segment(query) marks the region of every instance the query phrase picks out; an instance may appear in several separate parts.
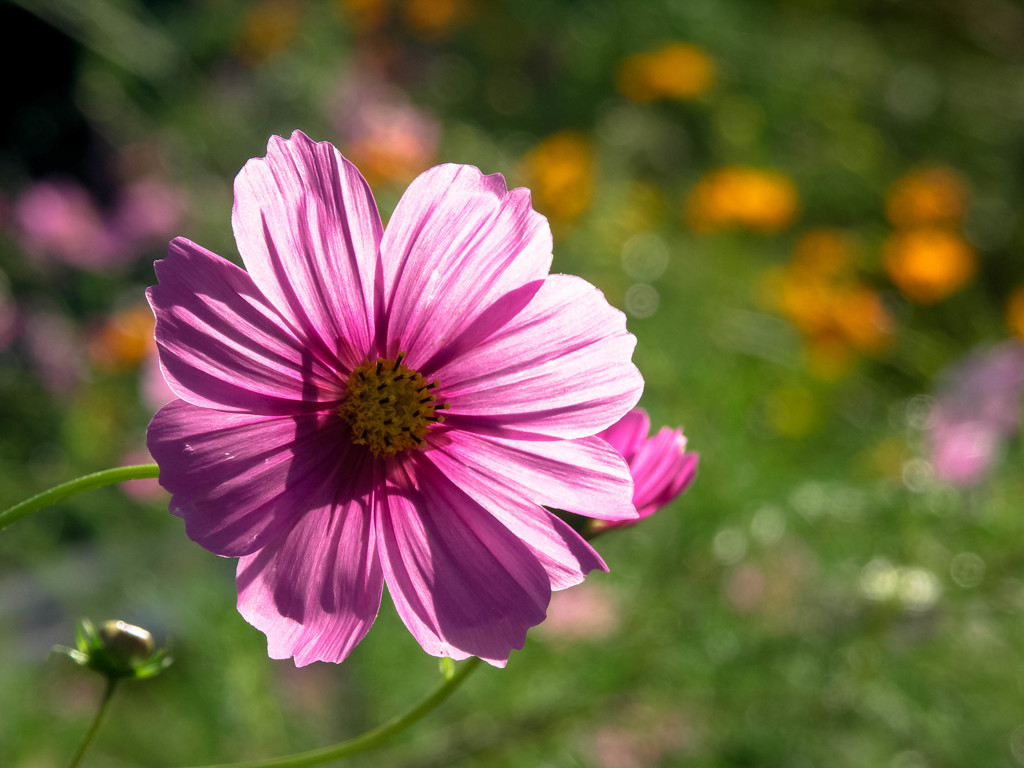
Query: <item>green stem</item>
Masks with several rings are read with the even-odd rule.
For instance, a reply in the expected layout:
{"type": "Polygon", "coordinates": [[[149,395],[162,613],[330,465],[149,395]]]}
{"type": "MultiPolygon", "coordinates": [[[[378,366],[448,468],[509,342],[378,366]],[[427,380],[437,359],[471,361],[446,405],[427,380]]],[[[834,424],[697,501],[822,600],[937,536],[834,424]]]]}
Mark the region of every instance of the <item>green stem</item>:
{"type": "Polygon", "coordinates": [[[305,768],[309,766],[317,766],[363,753],[382,746],[391,739],[418,721],[446,700],[481,662],[474,657],[456,667],[454,672],[418,704],[406,713],[392,719],[361,735],[331,746],[281,757],[261,760],[204,766],[203,768],[305,768]]]}
{"type": "Polygon", "coordinates": [[[114,468],[86,475],[47,490],[7,509],[0,513],[0,530],[38,510],[84,491],[124,481],[159,477],[159,470],[157,464],[141,464],[114,468]]]}
{"type": "Polygon", "coordinates": [[[107,686],[98,709],[90,727],[80,744],[76,752],[67,768],[76,768],[79,764],[85,752],[95,737],[113,694],[116,687],[117,679],[112,677],[107,679],[107,686]]]}

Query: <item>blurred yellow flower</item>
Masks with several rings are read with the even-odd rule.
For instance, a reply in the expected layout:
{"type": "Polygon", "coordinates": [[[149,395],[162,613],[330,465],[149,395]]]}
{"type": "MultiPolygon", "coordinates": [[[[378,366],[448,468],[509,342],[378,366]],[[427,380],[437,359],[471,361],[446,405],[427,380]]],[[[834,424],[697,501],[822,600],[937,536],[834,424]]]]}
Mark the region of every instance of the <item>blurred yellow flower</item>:
{"type": "Polygon", "coordinates": [[[910,301],[920,304],[932,304],[942,300],[959,290],[970,280],[976,270],[976,255],[972,247],[958,234],[949,230],[933,228],[923,228],[896,233],[888,237],[883,247],[885,269],[893,283],[910,301]]]}
{"type": "Polygon", "coordinates": [[[155,350],[153,339],[154,320],[152,311],[145,305],[128,308],[112,316],[98,329],[89,342],[89,353],[92,360],[99,368],[109,371],[123,371],[135,367],[155,350]]]}
{"type": "Polygon", "coordinates": [[[691,191],[685,203],[685,214],[689,224],[695,231],[712,232],[738,226],[768,234],[780,231],[790,224],[797,214],[799,203],[798,190],[790,178],[779,172],[739,166],[732,166],[719,169],[704,176],[691,191]]]}
{"type": "Polygon", "coordinates": [[[866,450],[858,457],[857,463],[864,472],[895,480],[901,479],[905,464],[912,456],[905,439],[897,437],[890,437],[884,439],[874,447],[866,450]]]}
{"type": "Polygon", "coordinates": [[[593,149],[589,140],[581,134],[573,132],[562,132],[550,136],[539,143],[523,159],[520,170],[525,186],[531,190],[534,207],[548,218],[556,231],[570,224],[583,213],[590,204],[595,173],[593,149]]]}
{"type": "Polygon", "coordinates": [[[804,437],[812,433],[822,422],[822,409],[813,392],[806,387],[798,384],[787,384],[776,388],[768,393],[765,400],[765,417],[768,424],[776,433],[786,437],[797,438],[804,437]]]}
{"type": "Polygon", "coordinates": [[[963,220],[967,203],[967,185],[953,169],[942,167],[932,167],[913,170],[894,182],[889,189],[886,200],[886,214],[893,226],[902,229],[938,225],[954,226],[963,220]]]}
{"type": "Polygon", "coordinates": [[[1020,285],[1013,290],[1010,296],[1007,304],[1006,317],[1007,324],[1011,332],[1019,338],[1024,339],[1024,285],[1020,285]]]}
{"type": "Polygon", "coordinates": [[[639,181],[632,181],[629,186],[624,202],[618,213],[618,221],[626,237],[642,232],[654,229],[661,223],[665,215],[665,199],[657,185],[639,181]]]}
{"type": "Polygon", "coordinates": [[[659,99],[692,100],[706,93],[712,85],[715,75],[715,64],[712,58],[699,47],[684,43],[671,43],[657,50],[633,55],[625,59],[620,66],[617,75],[617,89],[628,99],[638,102],[648,102],[659,99]]]}
{"type": "Polygon", "coordinates": [[[293,42],[299,27],[299,20],[304,3],[299,0],[264,0],[251,6],[244,18],[235,42],[235,49],[240,58],[250,64],[257,64],[286,49],[293,42]]]}
{"type": "Polygon", "coordinates": [[[824,381],[837,381],[848,375],[853,368],[857,358],[854,350],[840,339],[835,337],[808,338],[804,351],[805,363],[809,371],[817,378],[824,381]]]}

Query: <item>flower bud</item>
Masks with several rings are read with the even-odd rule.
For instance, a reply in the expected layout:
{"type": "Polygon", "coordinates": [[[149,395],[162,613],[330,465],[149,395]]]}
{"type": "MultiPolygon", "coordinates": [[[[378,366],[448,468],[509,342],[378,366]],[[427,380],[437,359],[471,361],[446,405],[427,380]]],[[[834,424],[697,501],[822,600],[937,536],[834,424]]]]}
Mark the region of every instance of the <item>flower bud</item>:
{"type": "Polygon", "coordinates": [[[151,633],[143,628],[118,620],[111,620],[103,623],[98,630],[90,620],[82,618],[76,631],[77,649],[58,646],[54,649],[71,657],[76,663],[94,670],[111,679],[131,678],[142,679],[157,675],[173,662],[166,648],[156,649],[151,633]]]}

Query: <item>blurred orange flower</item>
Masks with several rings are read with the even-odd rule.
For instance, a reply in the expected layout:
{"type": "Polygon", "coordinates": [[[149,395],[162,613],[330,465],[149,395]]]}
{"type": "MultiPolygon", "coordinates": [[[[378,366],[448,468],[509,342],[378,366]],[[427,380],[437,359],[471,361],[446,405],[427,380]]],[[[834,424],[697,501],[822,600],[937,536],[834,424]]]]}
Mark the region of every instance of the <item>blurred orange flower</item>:
{"type": "Polygon", "coordinates": [[[434,39],[443,37],[462,23],[468,15],[469,8],[467,0],[406,0],[404,11],[405,22],[410,29],[424,37],[434,39]]]}
{"type": "Polygon", "coordinates": [[[300,17],[304,3],[299,0],[264,0],[250,7],[245,16],[235,42],[235,48],[238,56],[251,65],[260,63],[288,47],[294,39],[298,30],[300,17]]]}
{"type": "Polygon", "coordinates": [[[857,350],[867,353],[878,352],[885,348],[892,334],[892,321],[879,296],[873,289],[859,282],[837,283],[790,268],[783,274],[779,287],[779,309],[807,338],[837,340],[857,350]]]}
{"type": "Polygon", "coordinates": [[[715,75],[715,64],[713,59],[699,47],[684,43],[672,43],[654,51],[635,54],[625,59],[620,66],[617,75],[617,89],[628,99],[638,102],[648,102],[659,99],[692,100],[706,93],[713,83],[715,75]]]}
{"type": "Polygon", "coordinates": [[[811,229],[799,238],[794,248],[792,263],[800,268],[823,276],[843,274],[852,268],[855,243],[852,235],[842,230],[827,228],[811,229]]]}
{"type": "Polygon", "coordinates": [[[835,379],[847,372],[856,358],[856,353],[875,354],[885,349],[892,339],[893,321],[876,291],[858,278],[855,269],[854,240],[849,234],[839,230],[819,229],[808,232],[796,244],[791,262],[766,274],[762,292],[778,310],[797,327],[804,339],[809,365],[814,373],[823,379],[835,379]]]}
{"type": "Polygon", "coordinates": [[[334,0],[338,14],[354,28],[357,33],[364,34],[377,30],[399,14],[405,27],[421,38],[433,40],[442,38],[463,23],[470,14],[470,0],[374,0],[334,0]]]}
{"type": "Polygon", "coordinates": [[[954,226],[963,220],[967,203],[967,185],[954,170],[943,167],[930,167],[911,171],[892,184],[888,192],[886,202],[886,214],[893,226],[901,229],[937,225],[954,226]]]}
{"type": "Polygon", "coordinates": [[[1006,318],[1007,324],[1011,332],[1019,338],[1024,339],[1024,285],[1020,285],[1015,288],[1011,294],[1007,303],[1006,318]]]}
{"type": "Polygon", "coordinates": [[[593,151],[590,141],[581,134],[573,132],[562,132],[549,136],[533,148],[523,159],[520,170],[525,186],[531,190],[535,208],[550,219],[556,234],[580,216],[590,204],[595,173],[593,151]]]}
{"type": "Polygon", "coordinates": [[[883,247],[885,270],[895,285],[910,301],[920,304],[933,304],[946,298],[962,288],[972,277],[976,268],[976,255],[972,247],[958,234],[949,230],[933,228],[923,228],[896,233],[888,237],[883,247]]]}
{"type": "Polygon", "coordinates": [[[889,343],[893,330],[892,318],[875,290],[863,284],[853,284],[837,291],[834,295],[834,306],[833,311],[836,327],[840,335],[856,349],[866,353],[874,353],[883,350],[889,343]]]}
{"type": "Polygon", "coordinates": [[[390,0],[335,0],[336,9],[339,16],[346,21],[359,33],[365,33],[381,26],[387,17],[390,9],[390,0]]]}
{"type": "Polygon", "coordinates": [[[691,191],[685,203],[685,213],[690,226],[697,231],[712,232],[736,226],[744,227],[767,234],[781,231],[795,219],[799,205],[798,189],[790,178],[779,172],[739,166],[732,166],[719,169],[704,176],[691,191]]]}
{"type": "Polygon", "coordinates": [[[89,342],[89,353],[92,360],[101,369],[117,372],[130,369],[138,365],[156,349],[153,338],[154,320],[152,312],[146,304],[129,308],[112,315],[99,329],[89,342]]]}

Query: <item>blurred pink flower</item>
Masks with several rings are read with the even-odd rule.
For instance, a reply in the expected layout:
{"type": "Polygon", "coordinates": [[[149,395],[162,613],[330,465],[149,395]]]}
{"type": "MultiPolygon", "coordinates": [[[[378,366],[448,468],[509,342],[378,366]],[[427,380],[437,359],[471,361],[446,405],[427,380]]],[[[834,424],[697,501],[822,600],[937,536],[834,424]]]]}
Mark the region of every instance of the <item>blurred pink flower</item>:
{"type": "Polygon", "coordinates": [[[608,637],[620,626],[620,609],[613,594],[603,584],[587,581],[578,586],[554,593],[549,606],[547,619],[535,630],[543,637],[550,640],[572,642],[580,640],[598,640],[608,637]]]}
{"type": "MultiPolygon", "coordinates": [[[[160,485],[156,478],[144,478],[146,479],[133,480],[120,483],[119,488],[126,496],[141,502],[147,502],[167,497],[167,493],[160,485]]],[[[122,457],[121,465],[130,465],[152,463],[153,459],[145,449],[129,452],[122,457]]]]}
{"type": "Polygon", "coordinates": [[[1015,340],[973,353],[944,373],[945,384],[937,397],[928,422],[930,459],[937,478],[954,486],[965,487],[979,483],[988,472],[1003,441],[1017,432],[1020,426],[1020,400],[1024,385],[1024,345],[1015,340]]]}
{"type": "Polygon", "coordinates": [[[370,183],[406,183],[435,162],[441,132],[440,123],[433,114],[412,104],[401,89],[363,68],[357,68],[342,82],[333,110],[333,123],[345,153],[370,183]]]}
{"type": "MultiPolygon", "coordinates": [[[[640,519],[649,516],[673,500],[686,490],[696,477],[699,454],[685,451],[687,441],[681,428],[673,429],[664,426],[653,437],[649,437],[650,419],[642,408],[635,408],[624,416],[620,421],[598,434],[613,446],[627,461],[634,481],[634,502],[640,519]]],[[[614,525],[628,525],[637,521],[623,521],[614,525]]],[[[599,522],[597,528],[609,527],[599,522]]]]}
{"type": "Polygon", "coordinates": [[[112,227],[128,241],[140,247],[169,238],[181,226],[186,210],[186,199],[181,191],[155,178],[147,178],[134,182],[122,191],[113,215],[112,227]]]}
{"type": "Polygon", "coordinates": [[[147,357],[143,364],[140,382],[140,395],[142,402],[154,410],[158,410],[170,402],[176,399],[176,395],[167,383],[161,370],[154,343],[153,353],[147,357]]]}
{"type": "Polygon", "coordinates": [[[185,210],[184,196],[173,188],[155,179],[146,179],[133,183],[123,190],[112,213],[108,217],[98,208],[87,190],[74,181],[59,179],[37,182],[23,192],[16,202],[14,215],[18,240],[27,252],[40,258],[53,260],[75,268],[100,271],[124,265],[146,248],[169,237],[181,223],[185,210]]]}
{"type": "Polygon", "coordinates": [[[189,536],[218,555],[238,558],[238,608],[244,617],[267,635],[271,658],[294,658],[297,665],[344,659],[368,631],[378,612],[384,583],[404,623],[427,653],[461,659],[474,655],[501,667],[529,629],[544,620],[552,590],[577,585],[591,569],[607,569],[597,552],[544,506],[616,521],[635,517],[629,471],[623,459],[596,433],[620,419],[638,400],[643,380],[631,360],[635,339],[599,290],[577,277],[550,274],[552,239],[546,220],[532,209],[527,189],[506,190],[504,178],[461,165],[441,165],[419,176],[401,198],[384,232],[371,191],[357,170],[335,148],[296,131],[289,140],[271,137],[266,157],[249,160],[236,179],[232,225],[247,272],[182,237],[171,242],[168,258],[155,264],[159,283],[149,290],[162,369],[178,398],[152,418],[147,444],[189,536]]]}
{"type": "Polygon", "coordinates": [[[86,269],[100,269],[120,264],[124,257],[123,243],[105,224],[101,214],[87,191],[74,181],[61,179],[37,182],[22,193],[16,202],[14,215],[18,238],[26,251],[39,257],[52,259],[70,266],[86,269]]]}
{"type": "MultiPolygon", "coordinates": [[[[646,704],[619,703],[606,722],[586,734],[585,749],[594,768],[643,768],[666,765],[686,765],[685,757],[694,753],[698,738],[693,718],[684,711],[675,711],[664,705],[657,707],[646,704]]],[[[676,701],[667,706],[679,706],[676,701]]]]}
{"type": "Polygon", "coordinates": [[[84,350],[73,323],[62,315],[45,310],[27,312],[22,332],[29,355],[44,385],[52,394],[65,395],[74,390],[80,382],[83,374],[84,350]]]}

